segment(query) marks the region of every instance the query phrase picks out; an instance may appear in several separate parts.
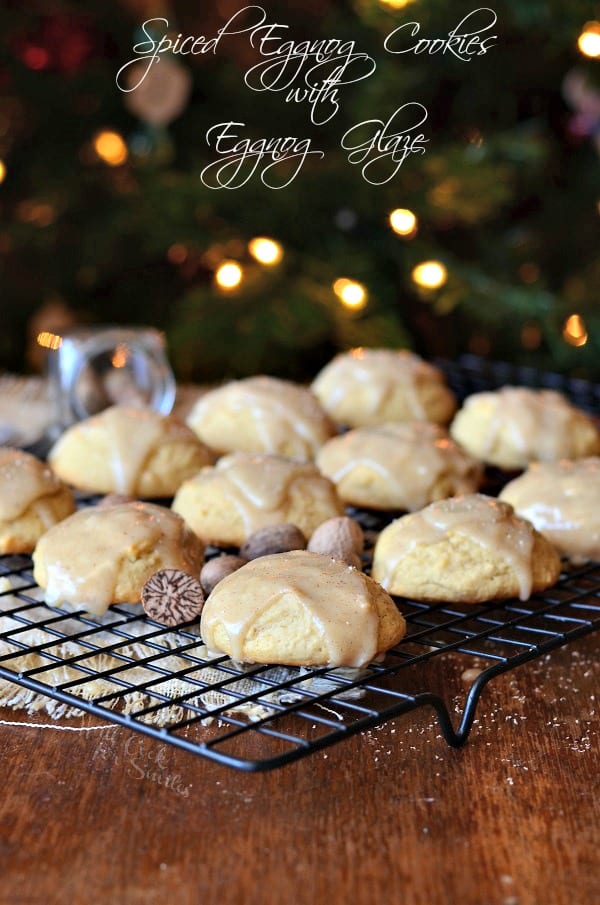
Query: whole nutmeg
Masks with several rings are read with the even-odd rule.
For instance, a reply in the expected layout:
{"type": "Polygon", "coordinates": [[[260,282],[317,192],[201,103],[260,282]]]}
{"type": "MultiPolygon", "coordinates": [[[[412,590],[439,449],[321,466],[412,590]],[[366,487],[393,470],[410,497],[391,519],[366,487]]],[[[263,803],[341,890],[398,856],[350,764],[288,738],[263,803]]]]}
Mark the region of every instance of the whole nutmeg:
{"type": "Polygon", "coordinates": [[[268,555],[306,549],[306,538],[297,526],[290,524],[280,524],[263,528],[251,534],[240,549],[240,555],[246,559],[251,560],[268,555]]]}
{"type": "MultiPolygon", "coordinates": [[[[362,570],[363,564],[360,556],[356,552],[348,550],[348,548],[338,548],[332,547],[331,549],[324,551],[319,551],[320,555],[326,555],[346,563],[351,566],[359,570],[362,570]]],[[[318,551],[310,551],[314,553],[318,551]]]]}
{"type": "Polygon", "coordinates": [[[316,530],[311,537],[307,548],[310,552],[314,552],[332,556],[358,568],[362,567],[360,555],[364,547],[364,534],[362,528],[354,519],[345,516],[332,518],[322,523],[316,530]]]}
{"type": "Polygon", "coordinates": [[[142,605],[147,615],[154,620],[164,625],[172,627],[189,622],[200,616],[204,603],[204,594],[200,583],[197,578],[183,571],[174,569],[164,569],[156,572],[147,580],[142,589],[141,596],[142,605]]]}
{"type": "Polygon", "coordinates": [[[204,565],[200,574],[200,581],[206,595],[208,596],[220,581],[240,568],[247,563],[247,559],[237,556],[228,554],[219,556],[208,561],[204,565]]]}
{"type": "Polygon", "coordinates": [[[111,493],[104,496],[97,504],[98,508],[107,508],[118,505],[135,502],[135,498],[131,496],[123,494],[111,493]]]}

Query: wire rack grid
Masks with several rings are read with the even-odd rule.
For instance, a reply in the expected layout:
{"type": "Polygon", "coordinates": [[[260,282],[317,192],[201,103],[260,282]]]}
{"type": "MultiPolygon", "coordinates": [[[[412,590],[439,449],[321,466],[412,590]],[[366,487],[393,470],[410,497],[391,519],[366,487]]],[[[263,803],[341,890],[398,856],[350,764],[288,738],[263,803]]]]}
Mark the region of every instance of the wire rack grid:
{"type": "MultiPolygon", "coordinates": [[[[461,746],[469,735],[483,688],[494,677],[600,628],[600,564],[593,563],[563,574],[555,587],[524,602],[514,600],[476,605],[425,604],[402,599],[398,603],[409,625],[406,637],[380,661],[363,670],[298,669],[260,665],[240,666],[225,656],[213,657],[204,645],[195,625],[170,630],[140,614],[140,607],[114,606],[101,621],[82,611],[70,613],[46,605],[33,579],[28,556],[0,556],[0,679],[72,707],[238,769],[257,771],[282,766],[416,708],[433,708],[443,736],[451,746],[461,746]],[[444,698],[427,687],[428,672],[437,659],[462,656],[481,667],[468,692],[456,728],[444,698]]],[[[444,364],[449,381],[460,395],[508,383],[555,386],[594,411],[600,410],[600,391],[579,380],[573,388],[563,377],[552,383],[552,375],[513,372],[505,365],[491,366],[470,358],[455,364],[444,364]]],[[[371,542],[381,526],[380,518],[369,513],[360,515],[371,542]]]]}

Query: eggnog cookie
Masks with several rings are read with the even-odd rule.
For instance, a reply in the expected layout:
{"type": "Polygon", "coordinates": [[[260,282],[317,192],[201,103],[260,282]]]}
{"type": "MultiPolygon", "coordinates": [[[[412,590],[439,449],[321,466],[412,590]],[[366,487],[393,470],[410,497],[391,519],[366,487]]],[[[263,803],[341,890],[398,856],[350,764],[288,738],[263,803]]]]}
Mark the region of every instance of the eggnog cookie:
{"type": "Polygon", "coordinates": [[[214,467],[206,468],[182,485],[175,497],[173,507],[204,542],[225,546],[241,546],[252,533],[267,526],[281,524],[293,524],[308,538],[320,523],[332,517],[343,514],[343,506],[332,483],[313,465],[289,461],[281,457],[238,453],[221,458],[214,467]]]}
{"type": "Polygon", "coordinates": [[[185,424],[172,416],[161,415],[154,410],[114,406],[69,428],[61,437],[50,452],[49,461],[52,468],[63,480],[82,490],[103,494],[114,493],[153,498],[172,496],[183,481],[214,460],[214,455],[185,424]]]}
{"type": "Polygon", "coordinates": [[[208,393],[197,402],[186,422],[207,445],[221,453],[235,452],[276,454],[289,458],[311,462],[322,444],[335,433],[333,425],[310,390],[290,382],[264,376],[259,376],[229,383],[208,393]]]}
{"type": "Polygon", "coordinates": [[[519,515],[529,520],[558,550],[560,554],[579,564],[591,560],[600,560],[600,457],[591,457],[574,461],[564,460],[554,463],[533,463],[524,474],[507,484],[499,498],[511,504],[519,515]]]}
{"type": "Polygon", "coordinates": [[[575,407],[560,393],[549,390],[538,390],[516,387],[505,387],[496,391],[478,393],[468,397],[453,421],[450,430],[452,437],[470,453],[488,463],[507,470],[526,468],[531,461],[551,462],[563,458],[578,458],[600,453],[600,433],[594,421],[584,412],[575,407]]]}
{"type": "Polygon", "coordinates": [[[33,554],[35,580],[45,591],[45,600],[52,605],[70,604],[100,615],[113,603],[139,603],[145,582],[155,573],[164,569],[181,570],[198,579],[203,561],[203,546],[178,515],[163,507],[137,501],[105,508],[94,507],[82,509],[48,531],[39,542],[33,554]]]}
{"type": "Polygon", "coordinates": [[[444,429],[435,424],[411,422],[356,429],[328,441],[317,455],[317,464],[321,471],[335,483],[340,497],[346,503],[378,510],[417,510],[435,500],[461,493],[469,493],[478,489],[482,475],[482,465],[466,453],[451,440],[444,429]]]}
{"type": "Polygon", "coordinates": [[[560,573],[560,559],[553,546],[524,519],[517,517],[509,504],[480,494],[473,494],[435,502],[419,512],[404,516],[387,526],[380,535],[374,551],[373,576],[388,592],[419,600],[474,603],[517,596],[523,600],[555,583],[560,573]]]}
{"type": "Polygon", "coordinates": [[[0,446],[0,554],[31,552],[44,532],[75,511],[75,503],[71,491],[53,473],[50,468],[26,452],[0,446]]]}
{"type": "Polygon", "coordinates": [[[394,603],[378,584],[357,570],[339,561],[317,553],[294,551],[264,557],[254,560],[220,582],[206,601],[201,619],[201,635],[211,650],[224,652],[237,661],[303,666],[362,667],[398,642],[405,635],[406,624],[394,603]]]}
{"type": "Polygon", "coordinates": [[[456,409],[455,399],[440,371],[409,351],[401,350],[359,348],[336,356],[313,380],[312,389],[324,408],[336,422],[352,427],[379,425],[387,422],[428,421],[447,425],[456,409]]]}

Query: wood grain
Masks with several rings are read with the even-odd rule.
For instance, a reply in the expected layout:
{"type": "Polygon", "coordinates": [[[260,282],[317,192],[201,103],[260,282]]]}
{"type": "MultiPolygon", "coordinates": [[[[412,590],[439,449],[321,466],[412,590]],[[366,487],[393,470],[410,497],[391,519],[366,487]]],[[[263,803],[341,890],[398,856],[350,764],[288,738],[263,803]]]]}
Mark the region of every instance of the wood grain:
{"type": "MultiPolygon", "coordinates": [[[[88,717],[54,724],[45,716],[46,728],[24,726],[35,719],[13,711],[0,711],[0,719],[21,725],[0,725],[3,789],[0,811],[1,905],[63,902],[128,905],[227,903],[319,903],[397,901],[407,905],[593,905],[600,900],[599,866],[598,689],[597,637],[592,636],[493,681],[484,693],[473,734],[463,750],[450,750],[440,735],[432,713],[409,714],[282,769],[264,774],[239,773],[118,727],[102,726],[88,717]]],[[[449,657],[439,671],[439,684],[454,687],[465,664],[449,657]]]]}

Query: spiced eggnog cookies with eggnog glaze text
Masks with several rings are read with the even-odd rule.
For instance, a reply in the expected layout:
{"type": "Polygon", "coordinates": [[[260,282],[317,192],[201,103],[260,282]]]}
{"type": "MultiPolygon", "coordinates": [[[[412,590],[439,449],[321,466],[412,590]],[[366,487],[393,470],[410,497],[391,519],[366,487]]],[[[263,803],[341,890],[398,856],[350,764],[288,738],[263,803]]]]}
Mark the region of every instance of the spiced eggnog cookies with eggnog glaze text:
{"type": "Polygon", "coordinates": [[[355,429],[328,441],[318,453],[317,464],[321,471],[335,483],[340,497],[345,503],[377,510],[417,510],[435,500],[462,493],[474,492],[479,487],[484,467],[458,446],[439,425],[421,422],[410,422],[355,429]]]}
{"type": "Polygon", "coordinates": [[[199,399],[187,418],[187,423],[208,446],[223,454],[237,451],[253,454],[273,454],[301,461],[312,461],[321,445],[335,433],[334,426],[311,391],[291,382],[266,376],[258,376],[228,383],[207,393],[199,399]]]}
{"type": "Polygon", "coordinates": [[[102,615],[110,605],[120,603],[139,603],[145,582],[156,572],[165,569],[180,570],[198,579],[204,558],[203,545],[186,525],[182,518],[165,507],[147,503],[135,502],[105,507],[91,507],[80,510],[47,532],[40,540],[33,554],[35,580],[45,591],[45,601],[51,605],[81,607],[94,614],[102,615]]]}
{"type": "Polygon", "coordinates": [[[49,529],[75,511],[75,503],[71,491],[53,473],[49,467],[28,453],[15,449],[0,447],[0,554],[19,553],[28,553],[33,550],[39,538],[49,529]]]}
{"type": "Polygon", "coordinates": [[[418,356],[406,350],[358,348],[338,355],[314,378],[312,389],[324,408],[337,423],[351,427],[373,426],[390,422],[427,421],[447,425],[456,409],[455,397],[447,386],[443,374],[418,356]]]}
{"type": "Polygon", "coordinates": [[[551,462],[563,458],[574,459],[597,454],[600,450],[600,432],[594,421],[584,412],[574,406],[561,394],[556,391],[507,386],[499,390],[473,394],[467,398],[451,424],[450,431],[452,437],[470,453],[485,462],[506,470],[525,469],[531,461],[551,462]]]}
{"type": "Polygon", "coordinates": [[[94,416],[73,425],[61,436],[49,454],[49,462],[54,472],[65,481],[81,490],[105,494],[114,493],[151,498],[172,497],[183,481],[214,460],[214,455],[183,422],[172,416],[165,416],[153,410],[113,406],[94,416]]]}
{"type": "Polygon", "coordinates": [[[305,551],[293,551],[255,559],[221,581],[208,597],[201,616],[201,635],[210,650],[224,652],[236,661],[298,666],[363,667],[397,643],[405,635],[406,623],[391,598],[375,581],[347,564],[322,554],[305,551]]]}
{"type": "Polygon", "coordinates": [[[295,462],[276,456],[237,453],[221,458],[214,467],[204,468],[194,477],[184,483],[175,496],[173,507],[204,542],[224,546],[241,546],[252,533],[268,526],[286,523],[296,525],[307,539],[324,520],[344,514],[343,506],[331,481],[322,475],[313,464],[295,462]]]}
{"type": "Polygon", "coordinates": [[[527,519],[556,547],[560,554],[567,557],[575,564],[581,564],[590,560],[600,560],[600,457],[590,457],[573,461],[563,460],[553,463],[533,463],[526,472],[506,485],[499,498],[511,504],[519,515],[527,519]]]}
{"type": "Polygon", "coordinates": [[[417,600],[473,603],[515,597],[525,600],[534,592],[552,586],[560,575],[560,558],[552,545],[527,521],[517,516],[510,504],[479,494],[472,494],[435,502],[419,512],[407,515],[393,522],[382,531],[375,546],[372,575],[388,592],[417,600]]]}

